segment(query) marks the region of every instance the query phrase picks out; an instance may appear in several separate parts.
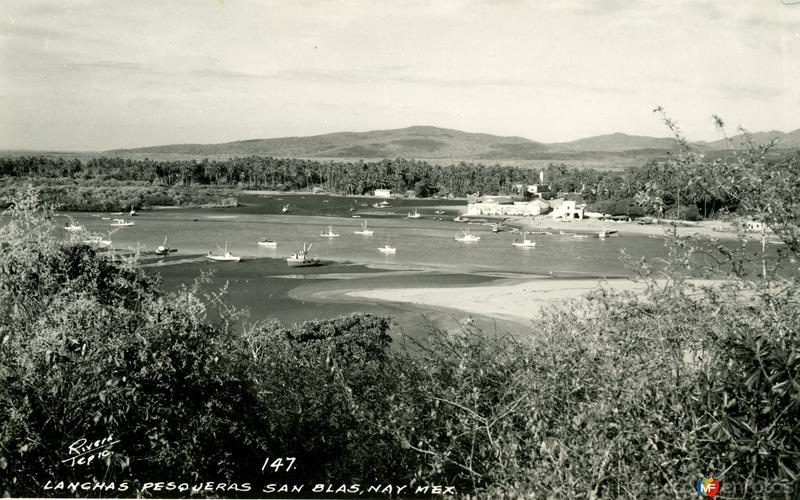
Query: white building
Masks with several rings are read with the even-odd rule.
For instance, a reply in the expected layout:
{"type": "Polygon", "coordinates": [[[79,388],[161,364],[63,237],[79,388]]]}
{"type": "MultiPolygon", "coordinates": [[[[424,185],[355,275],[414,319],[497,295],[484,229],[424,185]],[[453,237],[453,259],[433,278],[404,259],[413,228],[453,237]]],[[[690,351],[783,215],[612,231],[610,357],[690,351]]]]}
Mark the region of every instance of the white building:
{"type": "Polygon", "coordinates": [[[375,197],[386,198],[392,198],[391,190],[387,189],[375,189],[374,191],[374,195],[375,197]]]}
{"type": "Polygon", "coordinates": [[[581,219],[585,218],[585,212],[586,204],[577,205],[575,201],[569,200],[564,200],[561,205],[555,208],[551,215],[555,219],[559,218],[566,219],[581,219]]]}
{"type": "Polygon", "coordinates": [[[533,201],[529,202],[500,203],[495,201],[488,201],[468,203],[466,215],[477,216],[532,216],[544,214],[550,211],[550,207],[547,203],[537,199],[533,201]]]}

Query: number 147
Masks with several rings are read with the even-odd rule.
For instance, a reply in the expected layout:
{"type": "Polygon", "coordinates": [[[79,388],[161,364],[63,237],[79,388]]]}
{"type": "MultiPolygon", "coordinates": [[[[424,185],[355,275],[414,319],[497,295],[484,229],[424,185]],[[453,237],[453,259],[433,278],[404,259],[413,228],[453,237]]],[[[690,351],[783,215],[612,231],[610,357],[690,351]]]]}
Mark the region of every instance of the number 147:
{"type": "Polygon", "coordinates": [[[275,458],[270,462],[271,459],[268,456],[265,460],[261,470],[265,471],[268,467],[274,469],[275,472],[279,472],[282,471],[287,472],[293,469],[295,463],[296,457],[291,457],[275,458]]]}

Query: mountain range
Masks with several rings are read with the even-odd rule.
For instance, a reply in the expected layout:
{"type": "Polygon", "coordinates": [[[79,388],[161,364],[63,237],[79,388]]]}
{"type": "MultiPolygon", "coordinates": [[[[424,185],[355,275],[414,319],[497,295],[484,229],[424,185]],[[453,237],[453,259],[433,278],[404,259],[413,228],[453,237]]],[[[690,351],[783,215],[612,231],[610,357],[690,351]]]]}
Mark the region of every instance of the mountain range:
{"type": "MultiPolygon", "coordinates": [[[[582,157],[590,154],[653,155],[664,154],[678,149],[677,141],[672,138],[661,138],[614,133],[558,143],[545,143],[514,136],[500,136],[427,126],[413,126],[408,128],[362,132],[342,132],[311,136],[245,140],[218,144],[178,144],[108,151],[108,153],[128,153],[202,155],[268,155],[278,157],[321,158],[393,158],[400,157],[430,159],[536,159],[582,157]]],[[[776,139],[778,149],[800,149],[800,129],[787,133],[776,131],[752,133],[749,137],[762,144],[776,139]]],[[[700,150],[721,151],[746,147],[747,142],[744,135],[738,135],[726,140],[693,143],[700,150]]]]}

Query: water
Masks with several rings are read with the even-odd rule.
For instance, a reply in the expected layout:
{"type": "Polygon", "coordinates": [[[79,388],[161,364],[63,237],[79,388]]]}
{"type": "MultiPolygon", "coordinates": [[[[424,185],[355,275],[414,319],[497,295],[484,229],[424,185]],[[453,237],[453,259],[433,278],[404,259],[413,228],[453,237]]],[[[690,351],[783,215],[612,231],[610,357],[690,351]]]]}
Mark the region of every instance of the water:
{"type": "Polygon", "coordinates": [[[662,239],[624,234],[604,239],[593,237],[581,239],[556,234],[528,236],[536,242],[535,248],[516,248],[511,243],[522,235],[508,231],[493,233],[490,226],[478,223],[470,224],[432,220],[432,211],[423,219],[365,216],[361,218],[241,213],[234,209],[225,210],[175,209],[143,212],[133,219],[135,226],[117,229],[111,228],[108,214],[72,214],[72,218],[88,230],[108,235],[117,249],[140,249],[143,253],[152,252],[168,236],[168,245],[180,251],[173,256],[206,255],[210,249],[217,254],[226,243],[230,252],[245,259],[262,258],[284,258],[302,248],[304,241],[312,244],[311,254],[330,262],[348,262],[397,269],[421,269],[448,272],[484,272],[534,274],[569,276],[616,276],[630,274],[620,259],[620,251],[624,248],[632,256],[664,257],[665,251],[662,239]],[[468,227],[471,233],[482,238],[476,243],[456,242],[454,236],[468,227]],[[262,236],[278,241],[277,249],[258,247],[257,242],[262,236]],[[354,234],[364,220],[374,232],[373,237],[354,234]],[[377,250],[387,242],[398,249],[395,255],[382,254],[377,250]],[[330,226],[341,236],[335,238],[324,238],[319,235],[330,226]]]}

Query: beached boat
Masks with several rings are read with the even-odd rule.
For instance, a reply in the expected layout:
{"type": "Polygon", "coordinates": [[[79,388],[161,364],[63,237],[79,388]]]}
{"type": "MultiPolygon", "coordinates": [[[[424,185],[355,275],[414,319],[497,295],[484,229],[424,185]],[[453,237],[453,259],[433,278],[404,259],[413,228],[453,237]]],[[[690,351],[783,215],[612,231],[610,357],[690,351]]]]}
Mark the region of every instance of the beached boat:
{"type": "Polygon", "coordinates": [[[469,232],[469,229],[467,229],[460,234],[456,234],[455,240],[461,242],[476,242],[480,240],[480,237],[474,235],[469,232]]]}
{"type": "Polygon", "coordinates": [[[242,257],[232,255],[228,250],[228,245],[226,241],[224,251],[222,248],[223,254],[221,255],[212,254],[211,249],[206,257],[208,260],[216,262],[239,262],[242,257]]]}
{"type": "Polygon", "coordinates": [[[378,248],[379,252],[387,254],[395,254],[396,252],[396,248],[389,245],[389,239],[387,236],[386,244],[382,247],[378,248]]]}
{"type": "Polygon", "coordinates": [[[131,221],[127,221],[124,219],[114,219],[110,225],[110,226],[115,227],[128,227],[133,226],[136,224],[135,223],[131,221]]]}
{"type": "Polygon", "coordinates": [[[531,240],[526,237],[528,233],[524,232],[523,235],[523,239],[521,242],[516,240],[516,238],[512,243],[512,245],[517,247],[524,248],[529,248],[534,247],[536,246],[536,242],[531,240]]]}
{"type": "Polygon", "coordinates": [[[289,210],[289,204],[287,203],[288,204],[284,205],[282,209],[282,213],[287,213],[289,210]]]}
{"type": "Polygon", "coordinates": [[[83,241],[84,244],[96,247],[107,248],[111,246],[112,242],[111,240],[103,239],[99,237],[91,238],[83,241]]]}
{"type": "Polygon", "coordinates": [[[332,226],[328,226],[328,227],[327,231],[322,231],[320,234],[321,237],[333,238],[341,236],[339,234],[334,232],[332,228],[332,226]]]}
{"type": "Polygon", "coordinates": [[[267,238],[265,237],[260,239],[257,243],[259,246],[271,248],[276,248],[277,246],[277,242],[267,238]]]}
{"type": "Polygon", "coordinates": [[[410,212],[408,213],[406,218],[411,219],[418,219],[422,217],[422,216],[416,209],[412,212],[410,212]]]}
{"type": "Polygon", "coordinates": [[[320,265],[320,260],[317,258],[308,256],[312,245],[304,243],[303,246],[303,250],[296,253],[286,258],[286,260],[289,267],[305,267],[320,265]]]}
{"type": "Polygon", "coordinates": [[[165,237],[165,239],[163,243],[156,248],[155,253],[157,255],[166,255],[176,250],[171,249],[167,244],[168,237],[165,237]]]}
{"type": "Polygon", "coordinates": [[[367,221],[365,220],[362,224],[362,229],[354,231],[355,234],[359,234],[365,236],[371,236],[375,233],[373,232],[375,231],[367,229],[367,221]]]}

